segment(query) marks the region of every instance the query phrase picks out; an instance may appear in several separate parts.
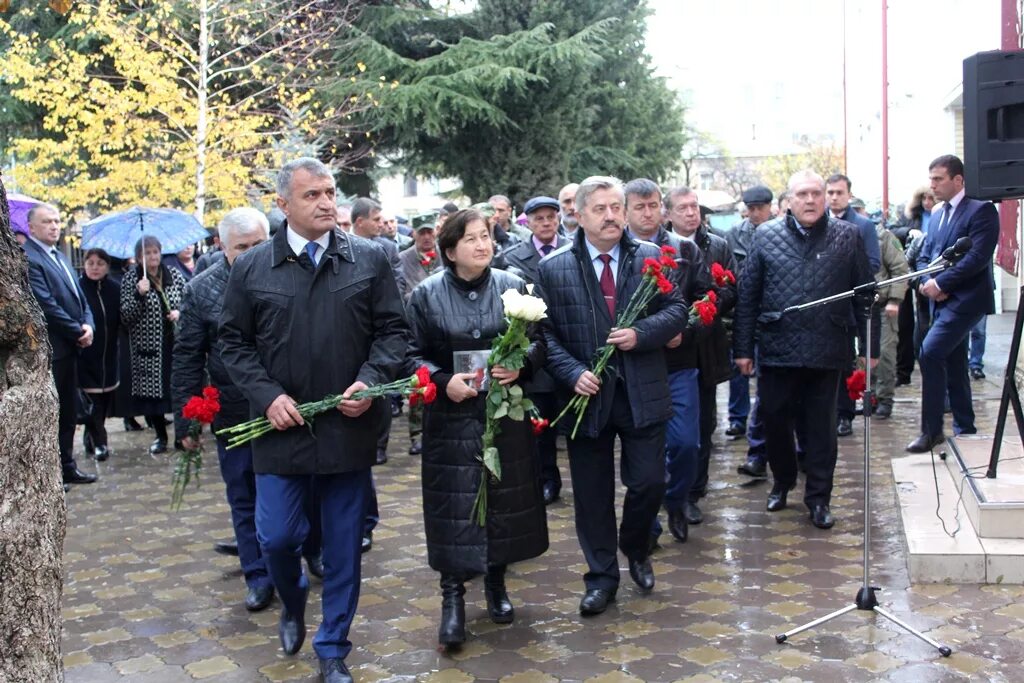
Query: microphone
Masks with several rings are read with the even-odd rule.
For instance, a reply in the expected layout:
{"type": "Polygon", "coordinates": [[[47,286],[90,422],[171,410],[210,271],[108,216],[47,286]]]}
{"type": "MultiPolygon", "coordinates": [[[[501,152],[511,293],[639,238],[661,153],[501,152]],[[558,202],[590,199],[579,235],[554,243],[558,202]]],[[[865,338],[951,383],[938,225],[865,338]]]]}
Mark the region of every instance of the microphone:
{"type": "Polygon", "coordinates": [[[973,244],[970,237],[965,236],[958,239],[954,244],[943,251],[941,255],[932,261],[929,266],[934,266],[944,261],[952,265],[961,259],[971,248],[973,244]]]}

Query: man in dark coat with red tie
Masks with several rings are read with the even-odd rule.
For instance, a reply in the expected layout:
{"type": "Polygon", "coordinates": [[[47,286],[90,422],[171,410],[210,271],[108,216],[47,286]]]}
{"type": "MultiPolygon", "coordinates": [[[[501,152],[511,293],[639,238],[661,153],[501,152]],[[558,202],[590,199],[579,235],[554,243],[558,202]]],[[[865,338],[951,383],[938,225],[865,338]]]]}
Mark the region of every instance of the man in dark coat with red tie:
{"type": "MultiPolygon", "coordinates": [[[[641,282],[645,258],[659,259],[661,252],[654,244],[638,241],[625,232],[625,194],[619,179],[593,176],[580,183],[575,199],[580,225],[572,243],[550,254],[540,263],[540,286],[548,308],[544,327],[548,350],[548,368],[566,399],[573,394],[591,397],[575,436],[568,439],[570,473],[573,480],[576,529],[588,567],[584,580],[586,590],[579,607],[582,616],[600,614],[616,596],[619,580],[618,548],[628,558],[630,576],[643,592],[652,590],[655,580],[649,557],[649,534],[665,494],[665,427],[672,409],[663,347],[685,327],[688,312],[677,289],[655,296],[647,310],[630,328],[614,328],[617,313],[625,309],[641,282]],[[621,477],[626,489],[621,526],[616,533],[614,443],[617,436],[621,444],[621,477]],[[598,377],[590,370],[596,351],[607,343],[616,348],[607,372],[598,377]]],[[[577,418],[571,413],[565,418],[571,429],[577,418]]]]}
{"type": "Polygon", "coordinates": [[[56,207],[46,204],[34,206],[28,213],[30,236],[23,247],[28,258],[30,286],[46,318],[48,335],[52,349],[52,369],[59,401],[58,440],[64,484],[93,483],[97,476],[79,471],[73,455],[78,399],[77,361],[80,349],[90,346],[93,340],[94,323],[92,314],[69,261],[56,247],[61,231],[60,214],[56,207]]]}

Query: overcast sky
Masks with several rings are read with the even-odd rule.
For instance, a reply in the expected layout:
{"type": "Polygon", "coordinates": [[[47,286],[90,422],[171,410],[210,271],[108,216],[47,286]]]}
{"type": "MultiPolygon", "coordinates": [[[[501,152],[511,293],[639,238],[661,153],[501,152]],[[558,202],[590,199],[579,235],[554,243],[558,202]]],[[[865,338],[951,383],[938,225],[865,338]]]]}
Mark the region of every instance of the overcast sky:
{"type": "MultiPolygon", "coordinates": [[[[694,124],[717,135],[733,154],[776,153],[799,132],[811,136],[830,135],[842,142],[843,42],[845,18],[850,174],[862,176],[865,196],[880,194],[881,26],[880,0],[704,0],[648,0],[654,13],[649,22],[647,46],[658,73],[667,77],[688,99],[694,124]]],[[[1000,0],[889,0],[890,160],[893,192],[901,194],[916,182],[915,170],[940,153],[951,151],[952,135],[946,103],[962,79],[962,59],[979,51],[999,49],[1000,0]]]]}

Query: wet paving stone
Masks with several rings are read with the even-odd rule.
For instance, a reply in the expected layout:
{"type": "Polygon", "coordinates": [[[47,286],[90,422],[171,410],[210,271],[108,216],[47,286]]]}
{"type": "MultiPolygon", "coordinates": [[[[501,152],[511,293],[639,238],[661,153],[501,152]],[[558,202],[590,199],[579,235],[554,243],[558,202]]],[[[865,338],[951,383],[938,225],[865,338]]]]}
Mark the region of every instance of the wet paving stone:
{"type": "MultiPolygon", "coordinates": [[[[1017,681],[1024,652],[1024,586],[910,585],[889,463],[915,435],[919,388],[915,385],[901,388],[892,419],[873,422],[871,571],[883,608],[955,649],[948,660],[883,618],[856,611],[778,644],[773,635],[851,604],[862,579],[863,467],[860,417],[852,437],[841,438],[832,508],[838,523],[830,532],[813,528],[795,490],[788,509],[771,515],[764,508],[768,487],[736,473],[747,444],[716,434],[709,495],[701,502],[706,521],[690,528],[690,541],[681,545],[665,535],[653,559],[658,585],[646,596],[630,582],[623,557],[618,600],[601,616],[582,618],[577,611],[584,567],[574,528],[571,485],[564,450],[560,454],[564,484],[561,498],[547,510],[552,544],[545,556],[509,568],[508,583],[517,621],[500,627],[487,620],[480,579],[467,584],[467,643],[459,652],[439,652],[435,638],[440,606],[438,576],[427,567],[420,501],[418,458],[408,456],[405,418],[396,419],[387,464],[374,468],[382,517],[370,552],[363,556],[362,593],[348,662],[357,681],[552,683],[557,682],[710,681],[1017,681]]],[[[312,634],[297,657],[284,657],[277,641],[278,600],[266,612],[250,614],[242,606],[245,590],[236,558],[214,555],[213,542],[231,539],[229,512],[215,458],[206,457],[199,490],[191,488],[179,513],[168,510],[171,460],[147,455],[150,435],[122,433],[119,421],[110,421],[113,455],[106,463],[80,462],[101,476],[96,485],[74,487],[68,495],[68,532],[65,546],[64,659],[68,683],[215,681],[219,682],[318,681],[312,634]]],[[[974,382],[979,432],[991,432],[1000,394],[996,384],[974,382]]],[[[320,622],[319,583],[314,578],[306,618],[312,629],[320,622]]],[[[726,387],[720,387],[720,415],[724,415],[726,387]]]]}

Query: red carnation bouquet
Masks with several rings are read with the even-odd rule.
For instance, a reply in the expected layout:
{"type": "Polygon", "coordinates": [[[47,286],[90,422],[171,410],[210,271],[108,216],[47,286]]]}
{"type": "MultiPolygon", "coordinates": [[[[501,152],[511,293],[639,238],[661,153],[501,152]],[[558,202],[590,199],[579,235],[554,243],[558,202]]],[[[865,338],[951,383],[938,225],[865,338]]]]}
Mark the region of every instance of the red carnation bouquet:
{"type": "MultiPolygon", "coordinates": [[[[677,269],[678,265],[674,258],[677,252],[673,247],[666,245],[661,248],[661,256],[657,259],[648,257],[644,259],[641,284],[636,290],[625,308],[617,314],[614,328],[622,329],[631,327],[658,293],[665,294],[671,292],[674,286],[666,276],[665,271],[677,269]]],[[[573,397],[562,411],[550,425],[554,426],[570,411],[577,416],[570,438],[575,436],[591,397],[577,394],[573,397]]],[[[597,350],[594,364],[591,372],[600,379],[604,373],[616,347],[610,344],[606,344],[597,350]]]]}
{"type": "Polygon", "coordinates": [[[436,258],[436,253],[433,249],[423,254],[424,258],[420,260],[420,264],[425,268],[429,268],[432,264],[436,258]]]}
{"type": "Polygon", "coordinates": [[[720,288],[732,284],[736,284],[736,279],[732,271],[723,267],[718,263],[716,262],[711,265],[711,275],[716,286],[720,288]]]}
{"type": "MultiPolygon", "coordinates": [[[[211,424],[220,410],[219,392],[215,387],[207,386],[202,391],[202,395],[191,397],[182,410],[182,416],[191,421],[188,433],[189,438],[197,444],[204,425],[211,424]]],[[[175,510],[180,509],[185,489],[190,481],[194,478],[198,489],[199,481],[199,474],[202,464],[202,450],[199,445],[194,448],[179,451],[173,472],[171,508],[175,510]]]]}
{"type": "Polygon", "coordinates": [[[689,321],[691,325],[695,325],[699,323],[705,326],[710,326],[714,321],[717,314],[717,294],[712,290],[707,290],[705,296],[693,303],[689,310],[689,321]]]}
{"type": "Polygon", "coordinates": [[[856,369],[846,380],[846,385],[849,398],[854,401],[862,399],[866,388],[866,375],[865,371],[861,369],[856,369]]]}
{"type": "MultiPolygon", "coordinates": [[[[437,395],[437,386],[431,381],[429,369],[421,365],[411,377],[354,392],[348,399],[356,401],[368,398],[378,398],[387,395],[399,395],[408,397],[410,405],[433,403],[437,395]]],[[[226,436],[229,441],[226,448],[233,448],[276,430],[264,416],[215,432],[219,436],[226,436]]],[[[337,407],[344,398],[340,394],[327,396],[321,400],[299,404],[296,408],[308,427],[312,430],[314,417],[337,407]]]]}

